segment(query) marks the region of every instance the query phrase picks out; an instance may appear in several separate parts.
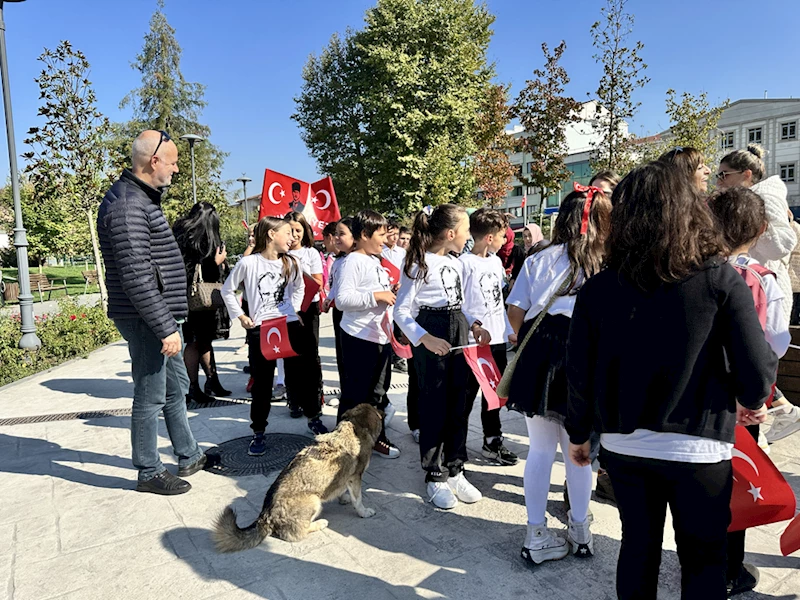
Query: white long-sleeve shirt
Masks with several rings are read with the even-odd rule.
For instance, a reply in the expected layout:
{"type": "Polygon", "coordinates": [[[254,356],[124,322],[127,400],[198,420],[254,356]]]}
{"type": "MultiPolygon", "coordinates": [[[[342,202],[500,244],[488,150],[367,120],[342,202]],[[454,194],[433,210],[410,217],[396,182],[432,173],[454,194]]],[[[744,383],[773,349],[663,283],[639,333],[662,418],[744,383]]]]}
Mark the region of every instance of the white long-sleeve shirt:
{"type": "Polygon", "coordinates": [[[222,287],[222,296],[231,319],[236,319],[244,313],[236,297],[236,291],[243,282],[249,305],[250,316],[255,325],[260,325],[263,321],[283,316],[290,322],[298,320],[297,313],[302,305],[305,289],[302,272],[296,260],[289,257],[296,265],[295,277],[287,281],[283,274],[283,263],[282,259],[268,260],[259,253],[244,257],[237,263],[222,287]]]}
{"type": "Polygon", "coordinates": [[[344,332],[356,338],[380,344],[389,343],[389,339],[381,327],[381,323],[388,308],[387,304],[375,300],[373,293],[390,290],[390,283],[386,271],[381,267],[379,258],[356,252],[349,254],[345,263],[337,273],[336,296],[336,307],[343,312],[341,327],[344,332]]]}
{"type": "MultiPolygon", "coordinates": [[[[791,335],[789,329],[789,321],[784,314],[783,307],[784,295],[775,277],[767,276],[762,278],[764,290],[767,301],[765,333],[766,340],[779,359],[786,353],[791,342],[791,335]]],[[[733,265],[747,265],[758,264],[758,261],[750,256],[742,255],[728,259],[733,265]]]]}
{"type": "MultiPolygon", "coordinates": [[[[515,306],[526,311],[524,320],[528,321],[536,317],[544,308],[552,296],[560,287],[570,271],[570,264],[565,245],[560,244],[551,246],[529,257],[525,261],[512,290],[506,301],[507,306],[515,306]]],[[[549,315],[565,315],[571,318],[576,300],[576,295],[558,296],[548,311],[549,315]]],[[[583,278],[580,274],[578,286],[583,278]]]]}
{"type": "Polygon", "coordinates": [[[329,302],[335,302],[336,294],[338,288],[339,276],[341,269],[345,263],[348,255],[345,255],[337,258],[331,266],[329,276],[329,285],[330,287],[328,297],[329,302]]]}
{"type": "MultiPolygon", "coordinates": [[[[466,311],[482,322],[482,327],[491,334],[491,344],[506,344],[509,335],[514,333],[508,320],[503,301],[502,287],[505,276],[505,272],[501,260],[495,255],[481,257],[471,253],[465,253],[458,257],[463,267],[464,306],[466,311]]],[[[470,330],[469,343],[475,343],[474,336],[470,330]]]]}
{"type": "Polygon", "coordinates": [[[396,267],[402,270],[404,261],[406,256],[406,250],[396,245],[390,249],[388,246],[384,246],[382,250],[381,255],[396,267]]]}
{"type": "Polygon", "coordinates": [[[421,307],[446,308],[460,307],[471,326],[477,319],[464,309],[463,272],[462,263],[456,258],[448,254],[443,256],[427,252],[424,257],[428,268],[427,278],[417,278],[418,265],[412,265],[410,279],[403,271],[394,311],[394,320],[412,344],[418,346],[422,337],[428,332],[415,321],[421,307]]]}
{"type": "MultiPolygon", "coordinates": [[[[303,272],[309,275],[323,275],[322,259],[319,251],[312,247],[302,247],[296,250],[292,250],[288,253],[297,258],[302,268],[303,272]]],[[[313,297],[313,302],[319,301],[319,292],[313,297]]]]}

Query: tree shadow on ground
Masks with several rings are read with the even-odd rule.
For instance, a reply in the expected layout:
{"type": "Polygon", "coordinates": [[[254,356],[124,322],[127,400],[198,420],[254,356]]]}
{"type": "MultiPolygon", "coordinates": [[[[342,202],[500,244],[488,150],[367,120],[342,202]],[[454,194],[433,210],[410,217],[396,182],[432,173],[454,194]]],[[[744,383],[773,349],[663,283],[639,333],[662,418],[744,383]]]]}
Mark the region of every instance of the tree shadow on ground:
{"type": "Polygon", "coordinates": [[[42,382],[41,385],[53,391],[72,394],[86,395],[91,397],[109,399],[131,398],[133,394],[133,384],[131,380],[111,379],[78,379],[52,379],[42,382]]]}

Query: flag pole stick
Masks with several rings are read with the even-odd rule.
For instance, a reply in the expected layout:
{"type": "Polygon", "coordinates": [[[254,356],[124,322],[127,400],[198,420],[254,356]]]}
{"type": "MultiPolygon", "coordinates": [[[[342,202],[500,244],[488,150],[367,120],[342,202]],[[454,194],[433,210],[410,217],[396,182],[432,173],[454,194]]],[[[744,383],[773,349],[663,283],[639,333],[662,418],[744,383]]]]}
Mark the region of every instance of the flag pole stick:
{"type": "Polygon", "coordinates": [[[451,352],[455,350],[462,349],[470,348],[479,346],[479,344],[475,343],[476,344],[471,344],[453,347],[451,347],[449,351],[451,352]]]}

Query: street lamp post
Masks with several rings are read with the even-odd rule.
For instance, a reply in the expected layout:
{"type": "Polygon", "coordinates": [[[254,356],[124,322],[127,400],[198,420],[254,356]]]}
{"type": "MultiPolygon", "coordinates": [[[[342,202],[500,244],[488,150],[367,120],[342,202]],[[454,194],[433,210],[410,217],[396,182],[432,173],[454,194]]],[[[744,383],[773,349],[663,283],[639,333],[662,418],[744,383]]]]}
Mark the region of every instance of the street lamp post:
{"type": "Polygon", "coordinates": [[[196,142],[205,141],[203,137],[195,134],[185,134],[179,138],[188,142],[190,146],[191,159],[192,179],[193,203],[197,204],[196,189],[195,167],[194,148],[196,142]]]}
{"type": "Polygon", "coordinates": [[[249,210],[247,204],[247,198],[246,187],[248,182],[252,181],[251,179],[245,176],[241,176],[243,177],[237,178],[237,181],[241,182],[243,186],[243,205],[245,220],[249,226],[250,225],[249,210]]]}
{"type": "Polygon", "coordinates": [[[14,132],[8,71],[5,31],[5,25],[3,17],[3,2],[19,2],[25,0],[0,0],[0,77],[2,77],[2,86],[10,167],[10,173],[15,216],[14,239],[18,264],[18,280],[20,291],[19,298],[22,336],[18,344],[21,349],[36,349],[41,346],[41,342],[36,334],[36,330],[33,316],[33,296],[31,292],[28,265],[27,243],[26,231],[23,224],[19,186],[19,180],[14,132]]]}

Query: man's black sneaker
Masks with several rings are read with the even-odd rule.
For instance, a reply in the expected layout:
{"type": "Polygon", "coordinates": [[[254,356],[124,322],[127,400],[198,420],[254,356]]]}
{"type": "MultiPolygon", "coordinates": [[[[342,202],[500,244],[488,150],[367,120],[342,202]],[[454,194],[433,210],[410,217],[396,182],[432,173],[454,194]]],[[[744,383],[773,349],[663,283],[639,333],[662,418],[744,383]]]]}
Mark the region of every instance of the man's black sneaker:
{"type": "Polygon", "coordinates": [[[308,420],[308,428],[314,436],[328,433],[329,431],[318,416],[308,420]]]}
{"type": "Polygon", "coordinates": [[[291,418],[301,418],[304,414],[302,407],[293,403],[289,403],[290,415],[291,418]]]}
{"type": "Polygon", "coordinates": [[[487,458],[493,459],[501,465],[509,466],[510,465],[515,465],[518,461],[518,456],[506,448],[503,444],[503,438],[500,436],[496,436],[489,444],[484,437],[484,443],[482,449],[483,456],[487,458]]]}
{"type": "Polygon", "coordinates": [[[407,364],[405,359],[399,359],[393,362],[392,368],[395,372],[402,373],[408,373],[408,369],[407,364]]]}
{"type": "Polygon", "coordinates": [[[194,462],[184,467],[180,467],[177,472],[177,477],[186,477],[190,476],[203,469],[207,462],[207,456],[203,453],[200,458],[194,462]]]}
{"type": "Polygon", "coordinates": [[[162,495],[176,495],[188,492],[192,488],[190,483],[173,475],[166,470],[146,481],[139,481],[135,490],[141,492],[147,492],[162,495]]]}
{"type": "Polygon", "coordinates": [[[259,432],[254,434],[253,438],[250,443],[248,449],[248,455],[253,456],[263,456],[266,452],[266,445],[265,436],[264,432],[259,432]]]}
{"type": "Polygon", "coordinates": [[[752,590],[757,586],[760,576],[758,569],[753,565],[747,564],[743,564],[738,577],[734,580],[728,582],[727,587],[728,598],[752,590]]]}

